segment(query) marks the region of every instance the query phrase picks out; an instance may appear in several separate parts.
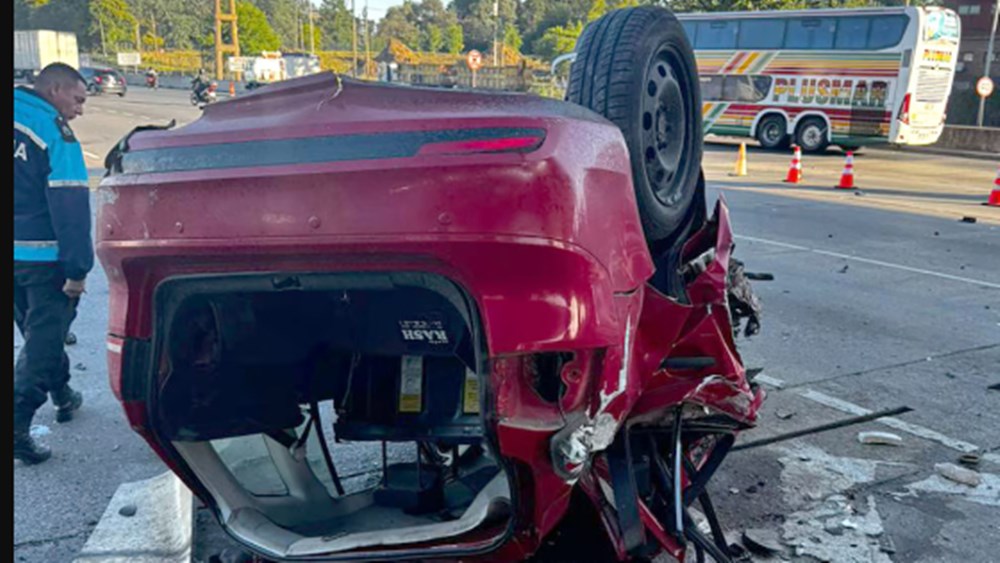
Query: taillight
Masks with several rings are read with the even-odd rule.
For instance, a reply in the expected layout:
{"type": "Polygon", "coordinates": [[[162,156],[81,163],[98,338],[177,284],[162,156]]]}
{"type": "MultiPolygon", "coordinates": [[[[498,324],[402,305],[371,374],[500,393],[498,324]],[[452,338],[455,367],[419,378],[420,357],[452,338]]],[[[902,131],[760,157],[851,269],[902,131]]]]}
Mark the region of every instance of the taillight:
{"type": "Polygon", "coordinates": [[[909,114],[911,94],[907,93],[904,98],[899,112],[898,119],[904,124],[909,124],[909,114]]]}
{"type": "Polygon", "coordinates": [[[100,83],[102,82],[102,77],[98,76],[95,77],[95,82],[100,83]]]}
{"type": "Polygon", "coordinates": [[[440,142],[423,145],[419,151],[419,155],[435,155],[475,153],[514,152],[530,152],[538,148],[544,139],[543,135],[529,135],[525,136],[503,137],[498,138],[440,142]]]}

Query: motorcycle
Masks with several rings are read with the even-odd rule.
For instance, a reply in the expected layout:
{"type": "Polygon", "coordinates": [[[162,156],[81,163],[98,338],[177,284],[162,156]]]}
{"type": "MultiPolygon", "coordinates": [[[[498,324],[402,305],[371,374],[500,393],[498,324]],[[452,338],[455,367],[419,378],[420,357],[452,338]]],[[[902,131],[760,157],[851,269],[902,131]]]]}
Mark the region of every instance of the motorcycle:
{"type": "Polygon", "coordinates": [[[152,89],[158,89],[158,76],[154,73],[146,73],[146,84],[147,88],[152,89]]]}
{"type": "Polygon", "coordinates": [[[205,105],[213,103],[217,101],[217,83],[213,81],[208,84],[200,88],[196,86],[191,93],[190,100],[192,105],[205,105]]]}
{"type": "Polygon", "coordinates": [[[694,556],[729,562],[728,547],[705,487],[742,431],[755,425],[764,394],[743,365],[735,339],[756,330],[759,308],[733,252],[729,210],[721,199],[709,216],[701,168],[701,113],[696,66],[684,30],[666,9],[646,6],[615,11],[589,24],[581,37],[566,102],[505,93],[403,88],[320,74],[289,80],[245,104],[228,104],[181,129],[147,127],[131,132],[108,156],[98,215],[97,253],[109,278],[108,372],[111,386],[131,426],[210,510],[231,537],[266,560],[522,560],[537,552],[558,527],[580,518],[588,524],[569,537],[599,540],[617,561],[694,556]],[[612,48],[600,40],[611,20],[629,29],[612,48]],[[690,510],[699,502],[712,533],[701,531],[690,510]],[[662,112],[661,91],[673,112],[662,112]]]}

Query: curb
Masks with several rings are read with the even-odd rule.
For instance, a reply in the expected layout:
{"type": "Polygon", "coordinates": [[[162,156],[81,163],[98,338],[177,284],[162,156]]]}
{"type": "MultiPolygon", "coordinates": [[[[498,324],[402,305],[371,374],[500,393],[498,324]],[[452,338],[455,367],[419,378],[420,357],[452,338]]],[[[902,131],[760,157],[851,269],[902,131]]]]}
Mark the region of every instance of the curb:
{"type": "Polygon", "coordinates": [[[74,563],[121,563],[128,562],[151,563],[187,563],[191,562],[193,529],[193,498],[191,493],[171,471],[150,479],[122,484],[115,493],[98,524],[91,534],[74,563]],[[118,512],[128,504],[136,508],[134,515],[127,517],[118,512]]]}
{"type": "Polygon", "coordinates": [[[887,147],[868,147],[872,150],[887,152],[921,154],[927,154],[956,157],[980,160],[997,161],[997,155],[991,153],[943,148],[938,148],[933,146],[919,147],[912,147],[908,146],[895,148],[887,147]]]}

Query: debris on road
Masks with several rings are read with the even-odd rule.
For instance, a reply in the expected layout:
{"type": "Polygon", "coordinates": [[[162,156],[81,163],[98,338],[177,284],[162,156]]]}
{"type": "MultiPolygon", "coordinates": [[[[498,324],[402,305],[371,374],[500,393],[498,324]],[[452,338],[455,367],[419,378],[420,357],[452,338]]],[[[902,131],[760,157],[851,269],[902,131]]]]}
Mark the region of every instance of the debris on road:
{"type": "Polygon", "coordinates": [[[79,371],[85,371],[87,370],[87,366],[85,364],[81,363],[76,363],[73,368],[79,371]]]}
{"type": "Polygon", "coordinates": [[[973,224],[977,222],[977,218],[976,217],[968,216],[964,216],[960,221],[964,223],[968,223],[973,224]]]}
{"type": "Polygon", "coordinates": [[[845,264],[842,269],[841,269],[837,272],[842,274],[847,272],[849,268],[849,264],[845,264]]]}
{"type": "Polygon", "coordinates": [[[777,532],[773,530],[765,529],[749,529],[742,532],[742,543],[752,552],[763,556],[776,554],[782,550],[782,545],[777,532]]]}
{"type": "Polygon", "coordinates": [[[969,467],[975,467],[979,465],[981,460],[981,456],[976,453],[968,453],[960,456],[959,461],[962,465],[969,467]]]}
{"type": "Polygon", "coordinates": [[[119,509],[119,515],[126,517],[131,517],[135,515],[137,511],[137,508],[135,504],[130,503],[123,506],[119,509]]]}
{"type": "Polygon", "coordinates": [[[69,331],[66,336],[64,341],[65,345],[75,345],[78,341],[77,337],[73,331],[69,331]]]}
{"type": "Polygon", "coordinates": [[[51,431],[49,427],[45,425],[33,425],[30,429],[30,434],[33,438],[37,438],[51,434],[51,431]]]}
{"type": "Polygon", "coordinates": [[[858,439],[859,443],[870,445],[879,445],[902,446],[902,438],[898,435],[886,432],[874,431],[864,431],[858,433],[858,439]]]}
{"type": "Polygon", "coordinates": [[[787,420],[795,416],[796,412],[794,411],[788,411],[778,410],[774,413],[779,419],[783,420],[787,420]]]}
{"type": "Polygon", "coordinates": [[[748,280],[755,281],[772,281],[775,279],[773,274],[769,273],[745,272],[744,275],[748,280]]]}
{"type": "Polygon", "coordinates": [[[942,476],[951,481],[973,487],[978,487],[981,482],[981,477],[977,472],[949,463],[940,463],[935,465],[935,470],[942,476]]]}

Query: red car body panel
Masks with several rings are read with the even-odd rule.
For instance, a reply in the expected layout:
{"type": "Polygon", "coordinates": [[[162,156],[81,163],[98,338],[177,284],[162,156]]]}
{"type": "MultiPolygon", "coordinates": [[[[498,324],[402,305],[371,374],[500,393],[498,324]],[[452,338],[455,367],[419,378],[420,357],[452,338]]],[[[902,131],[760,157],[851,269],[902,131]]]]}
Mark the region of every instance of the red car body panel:
{"type": "MultiPolygon", "coordinates": [[[[715,247],[716,259],[688,287],[687,305],[664,296],[647,283],[654,271],[637,212],[626,145],[616,126],[576,106],[517,95],[434,91],[342,82],[328,74],[268,87],[249,96],[207,107],[202,118],[176,131],[145,131],[130,137],[120,172],[104,178],[100,188],[97,249],[110,283],[109,380],[132,425],[197,493],[205,490],[178,466],[151,424],[126,343],[154,339],[154,291],[163,280],[184,275],[258,272],[346,272],[416,271],[438,274],[455,282],[471,296],[481,316],[489,362],[500,452],[517,470],[517,529],[488,559],[509,560],[528,556],[563,518],[577,485],[593,500],[620,555],[625,555],[601,486],[600,453],[622,426],[684,403],[704,406],[751,425],[763,396],[749,387],[735,344],[725,290],[732,235],[725,205],[716,208],[717,229],[700,231],[687,244],[715,247]],[[597,461],[574,480],[553,466],[552,438],[566,427],[567,414],[575,414],[593,433],[589,452],[597,461]],[[567,350],[577,353],[560,375],[566,390],[556,405],[540,399],[528,380],[527,354],[567,350]],[[717,360],[712,367],[672,372],[660,366],[673,356],[707,356],[717,360]]],[[[677,543],[643,506],[643,525],[671,554],[683,557],[677,543]]],[[[437,548],[476,546],[471,540],[437,548]]]]}

